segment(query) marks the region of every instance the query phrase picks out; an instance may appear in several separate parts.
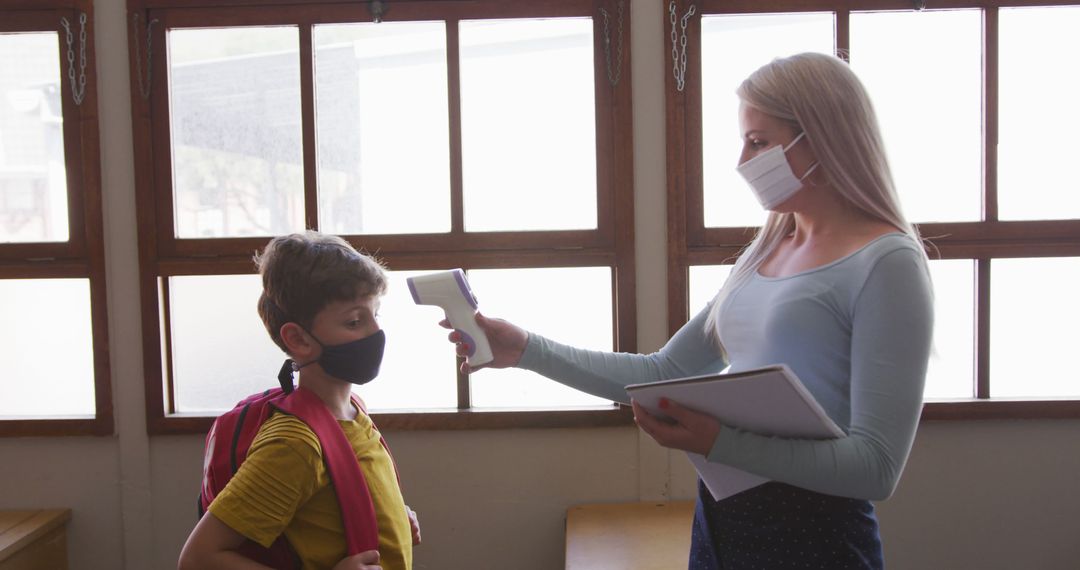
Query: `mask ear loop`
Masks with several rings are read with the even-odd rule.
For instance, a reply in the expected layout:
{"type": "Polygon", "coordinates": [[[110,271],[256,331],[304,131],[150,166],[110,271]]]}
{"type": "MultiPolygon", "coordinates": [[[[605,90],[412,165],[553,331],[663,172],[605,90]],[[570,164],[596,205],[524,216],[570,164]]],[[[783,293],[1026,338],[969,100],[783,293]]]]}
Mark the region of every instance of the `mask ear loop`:
{"type": "MultiPolygon", "coordinates": [[[[278,375],[279,384],[285,393],[288,394],[294,390],[293,373],[305,367],[318,361],[318,359],[313,360],[303,364],[296,363],[293,359],[287,358],[280,369],[278,375]]],[[[322,347],[324,346],[311,332],[298,323],[295,323],[306,333],[322,347]]]]}
{"type": "Polygon", "coordinates": [[[804,178],[802,180],[806,185],[814,187],[823,187],[829,185],[827,179],[821,183],[817,183],[813,180],[815,173],[820,172],[819,168],[821,165],[819,161],[816,161],[812,167],[804,174],[804,178]]]}
{"type": "MultiPolygon", "coordinates": [[[[803,175],[799,180],[807,185],[815,187],[828,186],[827,181],[821,184],[815,183],[812,179],[812,175],[821,165],[820,161],[816,160],[810,168],[803,175]]],[[[785,146],[781,146],[782,151],[786,155],[787,151],[792,148],[807,135],[805,130],[800,130],[799,134],[789,143],[785,146]]]]}

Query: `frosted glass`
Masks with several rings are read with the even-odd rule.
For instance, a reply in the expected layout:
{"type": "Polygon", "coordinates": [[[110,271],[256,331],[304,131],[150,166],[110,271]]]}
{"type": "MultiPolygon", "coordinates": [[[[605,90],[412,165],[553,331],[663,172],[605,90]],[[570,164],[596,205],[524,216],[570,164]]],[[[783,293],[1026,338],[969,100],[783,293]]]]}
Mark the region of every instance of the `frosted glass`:
{"type": "Polygon", "coordinates": [[[590,229],[597,227],[596,146],[592,21],[588,19],[537,20],[469,21],[460,22],[462,143],[465,229],[469,231],[498,231],[590,229]]]}
{"type": "MultiPolygon", "coordinates": [[[[611,351],[613,344],[612,330],[613,324],[611,291],[612,281],[611,269],[606,267],[497,270],[474,270],[469,272],[469,280],[483,314],[505,319],[528,330],[565,344],[588,349],[611,351]]],[[[611,405],[610,401],[589,395],[522,369],[483,369],[471,375],[473,406],[479,408],[552,408],[611,405]]]]}
{"type": "Polygon", "coordinates": [[[689,317],[692,318],[705,308],[719,292],[729,276],[734,265],[723,265],[693,266],[689,267],[689,317]]]}
{"type": "Polygon", "coordinates": [[[187,413],[219,412],[231,408],[240,400],[254,393],[278,386],[277,374],[286,356],[272,341],[257,312],[257,303],[261,290],[259,275],[211,275],[169,277],[175,404],[176,412],[187,413]]]}
{"type": "Polygon", "coordinates": [[[932,353],[929,362],[924,395],[925,399],[974,398],[974,317],[974,262],[970,260],[932,260],[929,264],[935,297],[935,321],[932,353]]]}
{"type": "Polygon", "coordinates": [[[385,22],[377,24],[319,25],[314,28],[320,219],[322,230],[340,234],[386,234],[448,232],[450,228],[450,173],[446,35],[444,22],[385,22]]]}
{"type": "Polygon", "coordinates": [[[181,238],[214,238],[278,235],[304,229],[303,165],[299,63],[299,33],[296,27],[245,28],[175,29],[168,32],[169,74],[174,200],[176,235],[181,238]]]}
{"type": "Polygon", "coordinates": [[[0,360],[4,365],[4,372],[0,379],[0,418],[21,419],[57,416],[93,416],[96,412],[89,280],[83,279],[53,279],[9,280],[0,280],[0,360]]]}
{"type": "Polygon", "coordinates": [[[1000,9],[999,87],[1000,125],[998,150],[999,218],[1003,220],[1080,219],[1080,187],[1075,169],[1076,157],[1080,148],[1076,133],[1080,131],[1080,114],[1072,111],[1080,97],[1080,82],[1075,71],[1077,54],[1080,50],[1080,7],[1000,9]]]}
{"type": "MultiPolygon", "coordinates": [[[[745,182],[736,171],[743,143],[738,121],[739,101],[735,91],[744,79],[758,68],[775,58],[808,51],[830,54],[834,52],[834,26],[832,13],[719,16],[702,16],[701,24],[703,179],[704,224],[709,227],[737,227],[762,225],[766,215],[745,182]]],[[[668,51],[665,55],[665,68],[670,74],[672,62],[668,51]]]]}
{"type": "Polygon", "coordinates": [[[850,19],[851,65],[869,91],[881,128],[901,203],[908,218],[916,222],[977,221],[981,214],[982,162],[982,94],[981,9],[966,10],[853,13],[850,19]]]}
{"type": "Polygon", "coordinates": [[[453,345],[447,339],[448,331],[437,324],[444,318],[443,311],[436,307],[415,304],[406,282],[407,277],[428,273],[427,271],[413,272],[391,272],[388,294],[383,297],[378,320],[387,337],[386,351],[379,376],[371,382],[355,389],[373,410],[457,409],[456,358],[453,345]]]}
{"type": "Polygon", "coordinates": [[[0,242],[64,242],[69,236],[66,169],[65,164],[60,61],[58,33],[0,33],[0,242]]]}
{"type": "Polygon", "coordinates": [[[999,259],[992,260],[991,281],[991,324],[990,381],[992,398],[1080,398],[1080,370],[1074,365],[1076,346],[1076,324],[1080,319],[1080,298],[1076,294],[1080,276],[1080,257],[1063,258],[999,259]]]}
{"type": "MultiPolygon", "coordinates": [[[[930,267],[936,298],[936,311],[933,354],[930,359],[925,391],[925,398],[973,398],[974,319],[973,304],[973,266],[970,260],[948,260],[944,261],[931,261],[930,267]]],[[[719,291],[734,265],[714,265],[710,266],[690,266],[689,271],[689,304],[691,318],[703,310],[719,291]]]]}
{"type": "MultiPolygon", "coordinates": [[[[262,285],[257,275],[170,277],[173,364],[178,412],[218,412],[230,408],[239,400],[253,393],[277,386],[277,374],[286,356],[272,341],[255,309],[262,285]]],[[[371,382],[355,389],[372,410],[456,408],[455,358],[445,330],[437,326],[442,314],[414,304],[404,280],[410,273],[390,273],[390,288],[379,309],[379,321],[388,338],[380,375],[371,382]]]]}

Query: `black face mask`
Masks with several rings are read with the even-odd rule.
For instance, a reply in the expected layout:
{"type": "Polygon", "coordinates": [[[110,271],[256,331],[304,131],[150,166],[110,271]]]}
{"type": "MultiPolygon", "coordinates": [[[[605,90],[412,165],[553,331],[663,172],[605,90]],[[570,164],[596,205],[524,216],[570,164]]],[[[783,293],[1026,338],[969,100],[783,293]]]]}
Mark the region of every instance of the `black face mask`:
{"type": "Polygon", "coordinates": [[[292,359],[287,359],[278,376],[283,388],[292,385],[292,372],[314,363],[318,362],[327,374],[337,379],[359,385],[367,384],[378,375],[385,347],[385,333],[381,330],[365,338],[337,345],[326,346],[312,334],[308,333],[323,349],[319,359],[298,366],[292,359]]]}

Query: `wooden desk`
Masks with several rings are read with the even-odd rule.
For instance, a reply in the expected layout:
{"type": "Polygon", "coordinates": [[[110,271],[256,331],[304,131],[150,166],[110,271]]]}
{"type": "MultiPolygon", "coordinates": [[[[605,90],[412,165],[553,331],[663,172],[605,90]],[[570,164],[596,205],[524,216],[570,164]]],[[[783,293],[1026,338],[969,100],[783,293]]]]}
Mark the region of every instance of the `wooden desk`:
{"type": "Polygon", "coordinates": [[[47,510],[18,510],[0,511],[0,570],[64,570],[68,569],[66,525],[71,516],[70,509],[49,509],[47,510]]]}
{"type": "Polygon", "coordinates": [[[685,568],[689,557],[691,530],[694,508],[694,502],[652,503],[594,504],[576,506],[568,509],[566,536],[566,570],[633,570],[640,569],[659,570],[685,568]]]}

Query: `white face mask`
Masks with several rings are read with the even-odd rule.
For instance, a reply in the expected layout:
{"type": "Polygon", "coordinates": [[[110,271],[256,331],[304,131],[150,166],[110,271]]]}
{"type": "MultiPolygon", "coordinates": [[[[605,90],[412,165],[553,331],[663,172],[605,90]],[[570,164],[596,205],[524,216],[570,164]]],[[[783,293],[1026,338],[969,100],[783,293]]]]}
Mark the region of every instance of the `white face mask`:
{"type": "Polygon", "coordinates": [[[805,130],[785,147],[777,145],[739,165],[736,170],[749,184],[755,196],[764,209],[773,210],[796,193],[803,185],[802,181],[816,169],[819,163],[815,162],[800,179],[796,177],[785,157],[785,152],[805,136],[805,130]]]}

